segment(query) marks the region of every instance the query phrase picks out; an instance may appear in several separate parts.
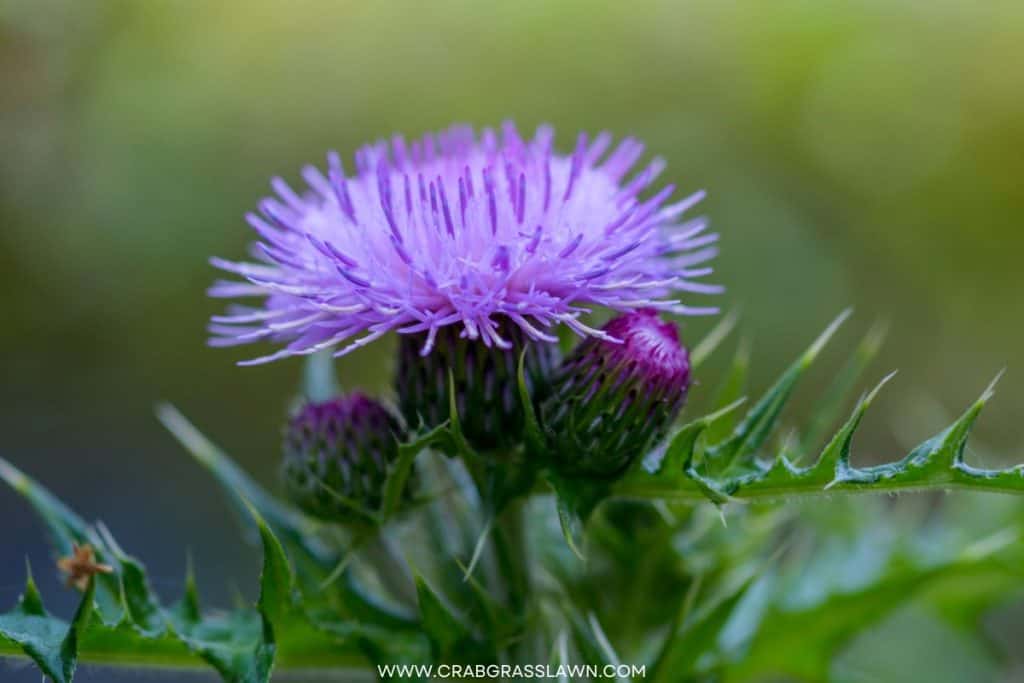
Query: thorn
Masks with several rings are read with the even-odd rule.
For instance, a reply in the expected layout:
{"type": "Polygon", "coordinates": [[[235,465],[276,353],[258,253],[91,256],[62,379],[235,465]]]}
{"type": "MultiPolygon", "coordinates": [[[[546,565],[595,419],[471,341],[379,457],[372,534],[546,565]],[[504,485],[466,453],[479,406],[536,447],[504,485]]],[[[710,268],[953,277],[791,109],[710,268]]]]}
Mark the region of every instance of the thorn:
{"type": "Polygon", "coordinates": [[[863,398],[861,400],[862,405],[867,406],[871,404],[881,390],[899,371],[897,370],[893,370],[888,374],[863,398]]]}
{"type": "Polygon", "coordinates": [[[890,323],[886,320],[877,320],[870,328],[862,341],[861,346],[863,353],[873,357],[883,344],[888,334],[890,323]]]}
{"type": "Polygon", "coordinates": [[[836,317],[811,345],[805,353],[803,359],[805,365],[809,365],[814,359],[842,324],[852,315],[853,310],[852,307],[846,309],[836,317]]]}
{"type": "Polygon", "coordinates": [[[332,571],[319,585],[319,590],[325,590],[341,577],[355,556],[355,548],[350,548],[332,571]]]}
{"type": "Polygon", "coordinates": [[[118,560],[124,559],[127,555],[114,538],[108,527],[102,521],[98,521],[95,526],[103,543],[118,560]]]}
{"type": "Polygon", "coordinates": [[[995,395],[995,388],[1008,368],[1004,366],[996,375],[987,387],[978,400],[981,403],[985,403],[995,395]]]}
{"type": "Polygon", "coordinates": [[[492,515],[487,520],[475,545],[474,550],[469,563],[464,571],[463,581],[465,582],[469,580],[482,554],[483,548],[492,528],[494,519],[492,515]]]}
{"type": "Polygon", "coordinates": [[[186,566],[185,570],[186,584],[195,581],[195,566],[193,553],[191,548],[186,548],[186,566]]]}
{"type": "Polygon", "coordinates": [[[1001,529],[986,537],[980,539],[963,550],[961,554],[962,559],[977,561],[993,555],[1001,550],[1017,543],[1020,537],[1020,533],[1016,528],[1009,526],[1001,529]]]}
{"type": "Polygon", "coordinates": [[[693,349],[690,354],[690,362],[692,367],[697,368],[707,358],[734,329],[739,319],[739,309],[734,309],[721,319],[693,349]]]}
{"type": "Polygon", "coordinates": [[[674,526],[678,521],[675,515],[674,515],[664,499],[658,499],[653,501],[652,505],[655,510],[669,526],[674,526]]]}
{"type": "Polygon", "coordinates": [[[701,418],[706,424],[710,424],[730,413],[746,403],[747,399],[747,396],[742,396],[729,404],[701,418]]]}

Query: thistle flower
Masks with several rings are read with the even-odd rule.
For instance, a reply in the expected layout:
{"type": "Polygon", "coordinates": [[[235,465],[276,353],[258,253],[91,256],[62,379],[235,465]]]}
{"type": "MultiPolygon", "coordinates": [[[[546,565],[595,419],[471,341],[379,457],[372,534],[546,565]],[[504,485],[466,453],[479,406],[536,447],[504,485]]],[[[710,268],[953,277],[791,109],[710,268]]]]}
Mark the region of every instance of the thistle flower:
{"type": "Polygon", "coordinates": [[[360,393],[354,393],[322,403],[310,403],[301,408],[289,421],[285,429],[283,475],[286,492],[293,501],[311,515],[325,519],[340,521],[358,518],[360,511],[374,512],[380,507],[385,482],[391,465],[398,457],[398,439],[403,435],[397,419],[380,403],[360,393]]]}
{"type": "Polygon", "coordinates": [[[654,309],[641,309],[615,318],[604,327],[605,333],[623,342],[617,344],[598,337],[582,341],[554,374],[552,395],[542,403],[542,415],[551,443],[555,465],[562,470],[600,476],[614,476],[661,438],[682,409],[689,385],[690,371],[688,352],[681,344],[675,325],[659,318],[654,309]]]}
{"type": "Polygon", "coordinates": [[[272,354],[243,363],[254,364],[335,347],[339,356],[393,331],[419,336],[419,354],[428,355],[444,327],[453,326],[461,337],[505,350],[513,347],[506,321],[531,340],[555,342],[554,328],[563,325],[582,335],[612,340],[608,332],[587,326],[580,317],[596,305],[624,312],[646,307],[682,314],[712,313],[715,309],[689,306],[680,300],[681,293],[718,293],[719,287],[696,281],[712,271],[704,264],[715,255],[715,234],[704,234],[704,219],[683,221],[681,216],[704,196],[699,192],[671,204],[672,185],[644,197],[665,165],[659,158],[627,179],[644,146],[628,137],[609,153],[612,137],[605,132],[590,140],[582,133],[570,155],[555,153],[551,128],[541,126],[531,140],[522,139],[512,124],[504,124],[500,134],[485,129],[478,139],[470,127],[456,127],[409,144],[400,137],[366,146],[355,155],[356,173],[348,177],[336,152],[328,154],[326,174],[311,165],[302,170],[309,189],[298,193],[277,177],[271,182],[277,196],[263,200],[247,220],[259,236],[252,262],[211,261],[216,267],[245,278],[244,282],[219,282],[210,289],[212,297],[262,297],[260,307],[235,307],[211,320],[212,345],[227,346],[269,339],[284,346],[272,354]]]}

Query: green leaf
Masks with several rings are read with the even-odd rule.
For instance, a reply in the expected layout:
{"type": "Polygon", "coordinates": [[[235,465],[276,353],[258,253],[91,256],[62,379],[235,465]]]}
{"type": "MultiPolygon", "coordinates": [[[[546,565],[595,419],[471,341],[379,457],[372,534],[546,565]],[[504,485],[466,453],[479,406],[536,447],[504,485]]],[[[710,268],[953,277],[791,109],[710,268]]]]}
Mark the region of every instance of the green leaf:
{"type": "Polygon", "coordinates": [[[977,558],[953,558],[938,565],[916,566],[905,562],[893,563],[887,572],[865,586],[829,595],[826,599],[805,607],[796,607],[776,602],[763,617],[763,626],[757,630],[751,641],[724,670],[726,681],[748,681],[763,680],[765,676],[795,678],[808,681],[827,680],[833,657],[855,636],[893,612],[912,599],[948,582],[995,583],[1003,584],[1009,574],[1019,586],[1021,572],[1005,562],[991,556],[977,558]]]}
{"type": "MultiPolygon", "coordinates": [[[[99,562],[116,564],[116,559],[107,551],[95,530],[90,527],[75,513],[47,490],[4,459],[0,457],[0,478],[31,504],[50,532],[50,538],[58,557],[70,555],[75,544],[90,544],[94,549],[99,562]]],[[[102,619],[109,624],[116,624],[121,619],[122,607],[118,579],[113,575],[99,575],[95,598],[102,619]]]]}
{"type": "Polygon", "coordinates": [[[566,542],[575,555],[585,561],[585,556],[582,549],[583,534],[586,522],[597,505],[611,493],[610,485],[607,481],[565,477],[551,470],[547,475],[547,479],[556,494],[557,511],[562,532],[566,542]]]}
{"type": "Polygon", "coordinates": [[[389,473],[385,483],[381,511],[382,521],[390,518],[398,511],[407,482],[412,471],[415,459],[426,449],[436,446],[443,447],[450,446],[452,437],[449,431],[448,424],[444,423],[414,438],[408,442],[399,444],[399,457],[389,473]]]}
{"type": "Polygon", "coordinates": [[[346,568],[344,553],[323,541],[323,524],[311,519],[295,508],[271,496],[193,426],[172,406],[163,403],[158,409],[158,417],[195,458],[213,474],[247,522],[252,519],[249,509],[255,509],[277,536],[293,553],[306,598],[315,597],[318,601],[330,604],[348,617],[376,625],[397,629],[408,629],[415,626],[414,621],[385,604],[380,598],[357,583],[346,568]]]}
{"type": "Polygon", "coordinates": [[[693,347],[689,357],[691,368],[695,369],[701,366],[706,359],[710,356],[733,331],[739,319],[738,311],[732,311],[723,317],[719,321],[698,344],[693,347]]]}
{"type": "Polygon", "coordinates": [[[613,489],[621,497],[646,498],[645,486],[655,485],[654,491],[662,490],[668,481],[680,486],[696,485],[697,489],[709,500],[717,504],[728,502],[728,496],[696,474],[693,462],[701,453],[698,440],[709,430],[731,415],[745,402],[745,398],[739,398],[729,405],[684,425],[669,440],[664,452],[635,463],[613,489]]]}
{"type": "Polygon", "coordinates": [[[758,572],[750,571],[730,585],[700,610],[693,612],[691,618],[685,620],[677,631],[670,633],[652,672],[652,679],[657,683],[673,683],[684,680],[693,680],[698,672],[702,657],[717,657],[717,642],[728,620],[734,613],[739,602],[747,593],[758,576],[758,572]]]}
{"type": "Polygon", "coordinates": [[[524,444],[529,454],[533,457],[547,458],[547,446],[543,431],[540,425],[525,377],[525,358],[527,349],[525,347],[519,356],[517,370],[517,382],[518,396],[524,416],[524,444]]]}
{"type": "Polygon", "coordinates": [[[839,315],[750,410],[727,440],[708,449],[708,458],[718,460],[717,468],[718,472],[728,472],[732,467],[749,465],[775,425],[797,382],[841,325],[849,316],[852,311],[848,310],[839,315]]]}
{"type": "MultiPolygon", "coordinates": [[[[729,371],[714,395],[712,405],[718,409],[732,404],[743,396],[749,371],[751,351],[749,343],[746,339],[741,339],[733,358],[729,371]]],[[[714,424],[708,435],[709,440],[716,443],[728,436],[736,426],[738,416],[730,415],[728,419],[722,419],[714,424]]]]}
{"type": "Polygon", "coordinates": [[[279,621],[292,610],[294,585],[292,570],[282,545],[255,508],[249,509],[258,527],[263,551],[263,567],[260,578],[260,589],[258,607],[262,614],[272,621],[279,621]]]}
{"type": "Polygon", "coordinates": [[[249,508],[253,508],[271,525],[291,542],[302,548],[309,556],[326,565],[334,565],[336,552],[318,539],[321,525],[293,507],[284,503],[270,495],[186,419],[176,408],[169,404],[160,404],[157,408],[157,417],[186,450],[215,477],[229,495],[243,519],[250,519],[249,508]]]}
{"type": "MultiPolygon", "coordinates": [[[[617,667],[621,665],[621,661],[595,614],[589,612],[585,620],[576,609],[566,606],[566,612],[575,645],[583,659],[588,664],[603,667],[617,667]]],[[[623,681],[622,677],[615,680],[623,681]]]]}
{"type": "Polygon", "coordinates": [[[447,380],[448,386],[449,408],[449,416],[447,432],[450,438],[449,455],[458,455],[468,462],[477,459],[477,455],[466,439],[461,428],[461,422],[457,407],[455,382],[453,369],[449,368],[447,380]]]}
{"type": "MultiPolygon", "coordinates": [[[[939,488],[960,488],[1024,494],[1024,464],[997,470],[973,467],[964,460],[964,452],[969,432],[985,404],[991,399],[998,376],[958,420],[896,462],[857,468],[852,463],[852,440],[869,405],[892,375],[886,377],[858,403],[847,422],[836,433],[813,464],[800,468],[784,451],[767,457],[761,451],[794,385],[844,318],[840,316],[754,405],[731,435],[716,443],[713,438],[717,422],[728,417],[728,410],[719,411],[691,421],[672,437],[663,455],[655,451],[612,486],[612,496],[637,499],[708,500],[717,504],[743,500],[774,499],[845,492],[885,492],[939,488]]],[[[861,355],[866,347],[875,347],[877,340],[861,344],[861,355]]],[[[858,373],[863,361],[852,364],[858,373]]],[[[834,391],[845,393],[845,386],[834,391]]]]}
{"type": "MultiPolygon", "coordinates": [[[[24,591],[16,607],[9,612],[0,616],[0,644],[5,639],[21,648],[39,667],[43,673],[57,683],[66,683],[72,679],[77,663],[77,634],[87,620],[94,594],[93,581],[89,586],[84,595],[75,620],[72,625],[51,616],[46,612],[34,581],[29,572],[24,591]]],[[[0,647],[0,655],[4,654],[4,648],[0,647]]]]}
{"type": "Polygon", "coordinates": [[[416,587],[420,616],[423,629],[431,641],[436,657],[444,660],[449,658],[456,652],[456,648],[463,647],[459,654],[464,656],[472,654],[463,648],[473,640],[469,629],[447,604],[426,582],[421,575],[416,574],[414,578],[416,587]]]}
{"type": "Polygon", "coordinates": [[[164,608],[150,586],[143,565],[122,550],[104,526],[88,528],[74,512],[10,464],[2,462],[2,478],[25,496],[48,524],[58,546],[66,541],[91,543],[115,569],[113,573],[94,576],[71,623],[48,615],[30,577],[22,601],[10,612],[0,616],[0,655],[21,654],[31,657],[50,678],[61,683],[69,682],[78,661],[166,668],[194,667],[202,659],[215,668],[226,682],[267,683],[277,654],[285,666],[301,668],[311,665],[334,667],[367,666],[363,643],[354,637],[346,639],[319,627],[294,600],[292,571],[282,545],[261,516],[251,507],[263,543],[264,560],[258,609],[245,609],[202,615],[190,571],[184,598],[176,606],[164,608]],[[102,588],[111,593],[118,617],[113,621],[90,618],[102,588]]]}
{"type": "Polygon", "coordinates": [[[798,452],[804,453],[818,447],[839,416],[845,402],[854,390],[861,376],[877,355],[886,336],[886,326],[877,322],[868,332],[856,348],[853,354],[841,371],[837,374],[829,388],[817,403],[817,408],[803,434],[798,452]]]}

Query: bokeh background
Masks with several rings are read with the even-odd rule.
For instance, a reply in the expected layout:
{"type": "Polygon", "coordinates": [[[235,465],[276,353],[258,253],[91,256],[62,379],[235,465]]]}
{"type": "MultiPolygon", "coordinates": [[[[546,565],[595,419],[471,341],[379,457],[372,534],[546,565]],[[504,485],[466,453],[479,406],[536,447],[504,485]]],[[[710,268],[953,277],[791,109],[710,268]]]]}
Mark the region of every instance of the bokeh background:
{"type": "MultiPolygon", "coordinates": [[[[1010,369],[980,423],[970,457],[987,466],[1024,460],[1020,406],[1024,403],[1024,276],[1024,4],[1015,1],[671,2],[333,2],[4,0],[0,9],[0,452],[91,518],[105,520],[119,540],[144,560],[167,598],[180,591],[187,548],[195,558],[202,592],[213,603],[253,593],[259,555],[236,537],[233,517],[210,479],[174,444],[152,416],[156,401],[171,400],[265,483],[274,483],[280,421],[302,371],[298,361],[237,369],[246,351],[206,348],[204,322],[219,306],[203,293],[214,277],[209,255],[241,256],[251,234],[240,217],[264,194],[274,173],[295,181],[301,165],[398,130],[413,135],[460,121],[483,125],[511,118],[526,130],[543,121],[555,123],[564,150],[580,129],[638,135],[670,162],[666,178],[686,190],[709,189],[703,208],[722,235],[718,276],[729,288],[722,305],[742,309],[742,333],[753,340],[754,387],[762,387],[842,308],[854,306],[854,320],[802,388],[792,415],[808,405],[864,331],[878,319],[889,321],[890,336],[867,381],[897,367],[901,373],[873,409],[857,443],[859,458],[896,457],[969,403],[1003,366],[1010,369]]],[[[39,524],[13,493],[0,489],[0,603],[6,608],[19,595],[27,555],[54,611],[70,610],[75,597],[61,588],[39,524]]],[[[344,384],[388,392],[391,342],[364,350],[338,363],[344,384]]],[[[0,663],[3,681],[38,681],[33,670],[0,663]]],[[[87,670],[82,680],[137,680],[140,674],[87,670]]],[[[145,680],[213,680],[206,675],[146,674],[145,680]]],[[[698,340],[710,321],[686,321],[685,338],[698,340]]],[[[707,386],[728,358],[727,352],[704,372],[707,386]]],[[[897,623],[884,627],[901,638],[914,638],[897,623]]]]}

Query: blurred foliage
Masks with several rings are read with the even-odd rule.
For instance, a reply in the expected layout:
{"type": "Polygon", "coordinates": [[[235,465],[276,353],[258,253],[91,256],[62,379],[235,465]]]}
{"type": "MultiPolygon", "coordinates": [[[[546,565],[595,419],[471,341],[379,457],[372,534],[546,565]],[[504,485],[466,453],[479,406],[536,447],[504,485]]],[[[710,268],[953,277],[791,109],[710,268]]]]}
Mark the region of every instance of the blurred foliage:
{"type": "MultiPolygon", "coordinates": [[[[810,497],[887,490],[990,486],[1024,494],[1023,465],[1001,472],[973,470],[961,460],[970,428],[992,391],[991,386],[958,421],[896,463],[856,470],[845,461],[862,413],[885,382],[865,397],[813,464],[799,470],[765,444],[798,377],[809,367],[845,316],[838,318],[726,435],[714,441],[708,428],[735,413],[735,404],[685,424],[614,484],[578,475],[556,476],[537,420],[521,363],[517,377],[526,415],[521,451],[475,452],[465,438],[454,399],[448,421],[398,446],[400,456],[386,474],[381,508],[363,516],[316,520],[266,491],[174,408],[162,405],[159,418],[186,450],[211,474],[258,535],[263,554],[258,601],[229,613],[201,608],[191,567],[181,601],[167,606],[153,589],[142,564],[126,553],[102,522],[91,526],[37,482],[0,458],[0,479],[25,498],[48,528],[57,553],[86,550],[105,564],[89,583],[71,621],[49,615],[30,573],[17,606],[0,616],[0,656],[29,656],[54,683],[70,683],[79,660],[160,669],[188,668],[201,658],[230,683],[268,683],[273,670],[285,678],[307,674],[331,680],[363,679],[387,664],[642,664],[655,682],[872,679],[988,680],[1012,661],[1011,651],[983,630],[984,615],[1024,595],[1020,506],[986,501],[961,523],[963,497],[931,511],[927,500],[897,507],[864,495],[809,509],[800,503],[810,497]],[[401,503],[401,492],[414,466],[431,493],[401,503]],[[922,634],[927,647],[945,648],[938,659],[916,657],[922,634]],[[532,481],[549,480],[557,497],[555,509],[532,481]],[[769,505],[729,505],[758,496],[760,486],[769,505]],[[715,512],[739,522],[732,529],[716,523],[715,512]],[[680,504],[687,496],[705,505],[680,504]]],[[[308,363],[305,392],[336,384],[330,364],[308,363]]]]}
{"type": "MultiPolygon", "coordinates": [[[[705,210],[723,235],[718,278],[730,288],[723,305],[742,307],[744,333],[756,340],[752,384],[760,387],[831,314],[853,304],[861,320],[886,319],[893,330],[879,365],[902,372],[882,397],[859,435],[859,452],[888,456],[941,426],[1004,364],[1012,370],[977,428],[992,450],[973,449],[987,466],[1019,460],[1024,320],[1015,314],[1024,291],[1018,260],[1024,244],[1024,69],[1024,6],[1013,0],[916,2],[839,1],[643,2],[392,3],[157,0],[5,0],[0,12],[0,297],[4,366],[0,397],[3,450],[90,516],[102,516],[154,566],[182,566],[184,545],[212,563],[207,594],[226,597],[228,576],[254,574],[239,543],[224,543],[228,511],[153,423],[151,405],[170,398],[206,422],[263,481],[273,480],[280,420],[300,372],[294,363],[241,371],[232,352],[205,349],[203,325],[216,305],[204,300],[209,255],[240,256],[250,236],[240,217],[265,191],[272,173],[296,179],[299,165],[399,129],[411,135],[461,120],[484,125],[512,117],[524,128],[550,120],[566,144],[578,128],[637,134],[671,163],[666,178],[684,189],[709,188],[705,210]]],[[[1,598],[17,595],[21,547],[44,553],[10,495],[0,493],[0,513],[15,520],[0,570],[1,598]]],[[[385,343],[342,361],[342,381],[384,391],[391,346],[385,343]]],[[[794,400],[800,409],[831,379],[818,374],[794,400]]],[[[892,628],[911,634],[926,612],[909,612],[892,628]]],[[[685,322],[686,337],[695,340],[710,322],[685,322]]],[[[713,358],[709,374],[727,361],[713,358]]]]}

